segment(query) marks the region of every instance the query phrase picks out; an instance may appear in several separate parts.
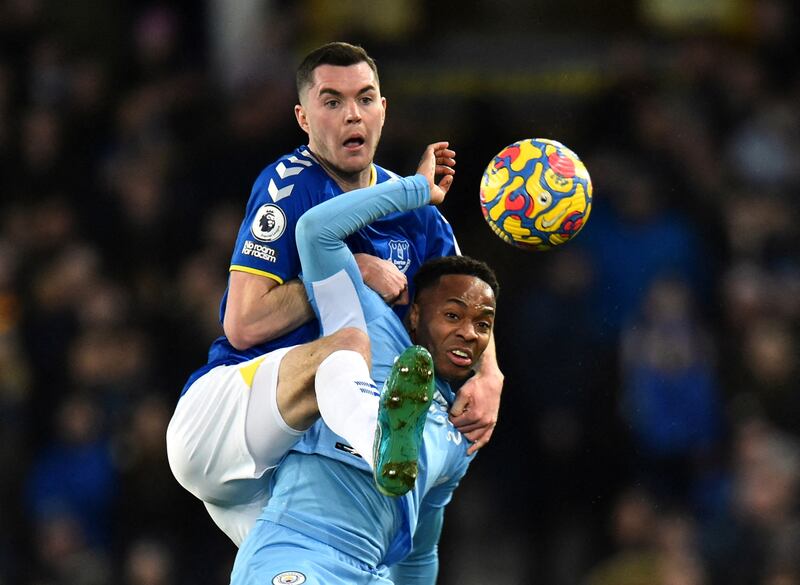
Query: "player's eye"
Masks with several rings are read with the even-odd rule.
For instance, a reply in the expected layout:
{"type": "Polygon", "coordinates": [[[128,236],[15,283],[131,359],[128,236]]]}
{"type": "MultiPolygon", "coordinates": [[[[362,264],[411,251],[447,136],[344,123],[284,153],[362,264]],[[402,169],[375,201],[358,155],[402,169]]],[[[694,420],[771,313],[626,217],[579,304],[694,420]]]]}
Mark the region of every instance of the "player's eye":
{"type": "Polygon", "coordinates": [[[339,105],[339,101],[337,100],[329,100],[324,103],[324,107],[331,109],[335,108],[339,105]]]}
{"type": "Polygon", "coordinates": [[[491,330],[491,323],[483,321],[476,324],[476,328],[483,332],[487,332],[491,330]]]}
{"type": "Polygon", "coordinates": [[[456,313],[450,312],[445,312],[445,317],[449,320],[457,320],[459,317],[456,313]]]}
{"type": "Polygon", "coordinates": [[[361,102],[363,105],[367,105],[371,104],[374,100],[372,97],[368,96],[364,96],[361,98],[361,102]]]}

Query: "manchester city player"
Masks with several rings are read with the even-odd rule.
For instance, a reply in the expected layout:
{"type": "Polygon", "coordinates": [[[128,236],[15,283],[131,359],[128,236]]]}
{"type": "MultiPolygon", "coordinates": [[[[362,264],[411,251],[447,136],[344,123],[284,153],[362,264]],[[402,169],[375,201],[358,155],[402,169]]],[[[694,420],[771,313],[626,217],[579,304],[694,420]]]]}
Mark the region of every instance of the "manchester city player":
{"type": "MultiPolygon", "coordinates": [[[[429,146],[419,170],[423,174],[390,182],[375,188],[355,191],[308,210],[297,225],[297,235],[307,289],[325,331],[353,323],[353,314],[364,321],[371,339],[373,379],[379,383],[389,378],[381,400],[380,429],[375,445],[375,476],[381,475],[384,438],[402,427],[393,398],[413,398],[407,388],[432,383],[431,370],[435,371],[435,401],[429,410],[426,406],[415,415],[425,421],[415,487],[401,498],[386,497],[374,489],[369,466],[356,454],[341,447],[341,439],[319,420],[278,466],[273,477],[271,500],[237,555],[231,581],[233,585],[270,583],[343,584],[435,584],[438,567],[437,542],[441,531],[444,507],[469,466],[466,442],[447,418],[447,410],[456,398],[449,384],[466,379],[490,341],[494,321],[497,283],[493,273],[485,264],[465,257],[442,258],[426,263],[416,274],[416,294],[404,326],[395,313],[363,282],[355,260],[342,241],[349,233],[383,215],[442,200],[449,186],[449,176],[434,184],[435,153],[447,143],[429,146]],[[413,347],[405,350],[414,342],[429,351],[413,347]],[[395,395],[396,385],[407,386],[395,395]]],[[[411,408],[407,426],[418,427],[411,408]]]]}
{"type": "MultiPolygon", "coordinates": [[[[207,364],[189,376],[166,434],[170,465],[179,483],[202,500],[214,520],[238,545],[254,522],[268,496],[268,473],[319,415],[315,382],[327,375],[318,368],[327,359],[327,370],[348,372],[350,379],[364,384],[363,405],[332,399],[327,422],[340,429],[347,446],[362,451],[363,437],[371,437],[375,425],[359,422],[360,413],[368,413],[374,404],[374,391],[369,392],[368,339],[358,328],[346,327],[318,340],[320,331],[299,278],[300,265],[295,242],[295,221],[309,208],[357,188],[382,185],[396,175],[372,163],[387,109],[373,60],[359,47],[334,42],[309,53],[297,71],[299,102],[294,111],[299,125],[308,135],[308,144],[268,165],[255,182],[232,257],[229,282],[219,313],[225,333],[212,344],[207,364]]],[[[425,259],[458,253],[451,228],[434,207],[427,207],[390,215],[353,234],[347,243],[355,253],[365,282],[402,315],[410,287],[405,285],[425,259]]],[[[450,413],[453,421],[472,443],[471,452],[488,442],[496,418],[502,381],[491,343],[475,374],[464,386],[450,413]]],[[[454,165],[453,152],[439,154],[446,166],[454,165]]]]}

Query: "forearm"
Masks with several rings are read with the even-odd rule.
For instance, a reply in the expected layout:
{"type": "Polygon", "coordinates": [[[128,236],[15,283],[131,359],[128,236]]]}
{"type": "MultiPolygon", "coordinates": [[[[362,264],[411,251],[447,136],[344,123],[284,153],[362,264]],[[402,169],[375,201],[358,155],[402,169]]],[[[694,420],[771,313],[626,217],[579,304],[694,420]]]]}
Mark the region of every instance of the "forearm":
{"type": "Polygon", "coordinates": [[[481,376],[494,377],[502,383],[504,379],[504,375],[500,369],[497,359],[495,340],[494,332],[493,331],[490,340],[490,341],[479,362],[476,369],[481,376]]]}
{"type": "Polygon", "coordinates": [[[420,513],[416,531],[413,538],[413,550],[405,559],[390,568],[393,581],[399,585],[435,585],[439,567],[438,552],[438,543],[443,526],[444,508],[424,508],[420,513]]]}
{"type": "Polygon", "coordinates": [[[473,454],[490,440],[497,421],[504,381],[504,375],[498,366],[493,334],[489,344],[476,368],[476,374],[468,380],[460,389],[450,412],[450,420],[467,439],[472,442],[467,452],[468,456],[473,454]]]}
{"type": "Polygon", "coordinates": [[[253,304],[249,318],[252,330],[252,335],[260,343],[276,338],[293,330],[311,320],[313,316],[303,284],[300,280],[294,279],[287,282],[280,286],[273,289],[269,294],[264,296],[261,303],[253,304]]]}
{"type": "Polygon", "coordinates": [[[291,280],[279,285],[262,277],[257,277],[243,273],[231,272],[231,284],[224,322],[225,333],[232,345],[238,349],[244,349],[279,337],[310,321],[315,316],[309,304],[304,286],[299,280],[291,280]]]}
{"type": "Polygon", "coordinates": [[[395,565],[390,568],[392,580],[395,583],[405,585],[433,585],[436,583],[439,563],[437,554],[434,552],[432,556],[426,559],[416,559],[413,561],[404,561],[395,565]]]}

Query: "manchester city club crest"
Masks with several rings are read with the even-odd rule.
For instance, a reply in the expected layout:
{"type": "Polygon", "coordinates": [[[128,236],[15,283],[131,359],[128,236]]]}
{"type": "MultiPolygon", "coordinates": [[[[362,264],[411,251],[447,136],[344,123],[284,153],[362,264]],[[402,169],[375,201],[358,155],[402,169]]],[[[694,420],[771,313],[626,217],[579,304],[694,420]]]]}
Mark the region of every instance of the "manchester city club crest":
{"type": "Polygon", "coordinates": [[[271,242],[277,240],[284,233],[286,225],[286,220],[284,212],[278,206],[271,204],[265,204],[259,208],[251,225],[251,233],[257,239],[264,242],[271,242]]]}
{"type": "Polygon", "coordinates": [[[272,580],[272,585],[299,585],[306,582],[306,578],[304,574],[296,571],[286,571],[275,576],[272,580]]]}
{"type": "Polygon", "coordinates": [[[410,246],[409,242],[406,240],[389,240],[389,259],[403,274],[407,271],[411,263],[411,259],[409,254],[410,246]]]}

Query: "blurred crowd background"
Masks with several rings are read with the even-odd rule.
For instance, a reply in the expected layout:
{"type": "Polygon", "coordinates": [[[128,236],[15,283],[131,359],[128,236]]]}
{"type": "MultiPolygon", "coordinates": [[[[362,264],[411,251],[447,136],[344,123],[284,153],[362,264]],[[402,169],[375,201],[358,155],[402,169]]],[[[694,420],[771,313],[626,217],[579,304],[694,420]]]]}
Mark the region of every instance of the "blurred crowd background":
{"type": "Polygon", "coordinates": [[[262,167],[305,141],[293,118],[295,67],[307,50],[332,39],[362,43],[377,60],[389,107],[378,163],[401,173],[411,173],[425,144],[446,138],[458,149],[458,178],[443,208],[466,253],[491,262],[503,285],[496,331],[500,362],[507,376],[499,425],[449,506],[441,548],[441,584],[652,585],[800,585],[800,346],[800,251],[797,190],[800,185],[800,43],[796,3],[791,0],[607,0],[603,2],[490,0],[439,4],[420,0],[235,0],[136,2],[121,0],[0,0],[0,585],[209,585],[226,583],[235,551],[195,500],[178,486],[167,467],[163,435],[180,389],[220,331],[218,309],[233,243],[252,183],[262,167]],[[592,174],[596,192],[591,219],[576,240],[550,253],[526,253],[501,243],[482,221],[477,186],[486,164],[501,147],[525,137],[554,137],[580,154],[592,174]]]}

